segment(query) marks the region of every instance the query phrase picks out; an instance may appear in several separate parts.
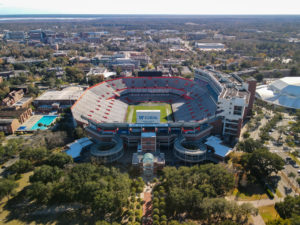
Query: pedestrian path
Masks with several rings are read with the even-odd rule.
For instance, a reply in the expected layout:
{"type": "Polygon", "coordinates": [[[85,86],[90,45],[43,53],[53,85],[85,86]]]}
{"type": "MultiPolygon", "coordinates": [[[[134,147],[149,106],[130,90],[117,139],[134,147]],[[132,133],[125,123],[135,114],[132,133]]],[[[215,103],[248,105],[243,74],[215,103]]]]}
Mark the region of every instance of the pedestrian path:
{"type": "Polygon", "coordinates": [[[143,225],[151,225],[152,223],[152,196],[151,191],[152,193],[152,188],[150,186],[146,186],[143,193],[144,198],[143,211],[143,225]]]}

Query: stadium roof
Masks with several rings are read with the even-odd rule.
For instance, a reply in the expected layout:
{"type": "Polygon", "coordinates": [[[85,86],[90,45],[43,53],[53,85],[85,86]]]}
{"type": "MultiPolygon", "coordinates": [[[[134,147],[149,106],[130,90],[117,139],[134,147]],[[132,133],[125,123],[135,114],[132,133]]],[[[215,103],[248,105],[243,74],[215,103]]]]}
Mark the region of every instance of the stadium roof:
{"type": "Polygon", "coordinates": [[[256,92],[257,96],[263,100],[273,104],[278,105],[285,107],[291,108],[300,109],[300,77],[284,77],[273,82],[268,85],[262,85],[258,87],[257,88],[256,92]]]}

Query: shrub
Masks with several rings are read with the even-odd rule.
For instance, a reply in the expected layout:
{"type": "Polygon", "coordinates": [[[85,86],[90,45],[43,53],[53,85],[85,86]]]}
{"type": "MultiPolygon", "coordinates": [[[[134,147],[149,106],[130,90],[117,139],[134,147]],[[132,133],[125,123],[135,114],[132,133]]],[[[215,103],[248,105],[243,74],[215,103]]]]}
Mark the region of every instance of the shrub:
{"type": "Polygon", "coordinates": [[[161,221],[167,221],[167,219],[166,215],[162,215],[160,218],[161,221]]]}
{"type": "Polygon", "coordinates": [[[159,213],[159,209],[155,208],[154,210],[153,208],[153,213],[154,215],[158,215],[159,213]]]}
{"type": "Polygon", "coordinates": [[[266,191],[269,197],[272,199],[274,198],[274,194],[272,192],[268,187],[266,190],[266,191]]]}
{"type": "Polygon", "coordinates": [[[141,222],[141,217],[139,216],[138,215],[135,219],[136,222],[141,222]]]}
{"type": "Polygon", "coordinates": [[[155,208],[159,208],[159,206],[158,202],[155,202],[153,205],[154,210],[155,208]]]}
{"type": "Polygon", "coordinates": [[[158,203],[159,201],[160,200],[156,197],[153,198],[153,203],[158,203]]]}
{"type": "Polygon", "coordinates": [[[137,209],[140,209],[141,207],[140,203],[139,205],[138,203],[136,206],[137,209]]]}
{"type": "Polygon", "coordinates": [[[143,192],[143,187],[138,187],[136,191],[138,192],[136,193],[140,193],[143,192]]]}
{"type": "Polygon", "coordinates": [[[136,188],[134,187],[132,187],[131,192],[131,193],[133,196],[136,192],[136,188]]]}
{"type": "Polygon", "coordinates": [[[135,217],[131,216],[127,219],[132,222],[134,218],[135,217]]]}
{"type": "Polygon", "coordinates": [[[135,215],[136,217],[140,215],[139,211],[135,211],[135,215]]]}
{"type": "Polygon", "coordinates": [[[250,137],[250,133],[249,132],[245,132],[243,135],[243,138],[246,139],[250,137]]]}
{"type": "Polygon", "coordinates": [[[165,194],[165,193],[164,189],[163,189],[159,191],[159,195],[162,196],[166,195],[165,194]]]}
{"type": "Polygon", "coordinates": [[[129,216],[133,216],[134,214],[135,213],[131,210],[130,210],[127,212],[129,216]]]}
{"type": "Polygon", "coordinates": [[[161,209],[165,208],[166,205],[165,202],[162,201],[162,203],[161,201],[159,205],[161,209]]]}
{"type": "Polygon", "coordinates": [[[159,221],[159,216],[157,215],[153,215],[153,220],[155,221],[159,221]]]}

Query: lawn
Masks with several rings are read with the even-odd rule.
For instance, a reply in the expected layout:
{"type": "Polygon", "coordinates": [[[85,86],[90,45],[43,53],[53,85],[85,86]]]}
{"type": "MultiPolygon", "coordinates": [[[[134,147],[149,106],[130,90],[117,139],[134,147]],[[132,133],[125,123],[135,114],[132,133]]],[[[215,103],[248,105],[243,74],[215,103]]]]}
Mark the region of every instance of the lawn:
{"type": "MultiPolygon", "coordinates": [[[[16,220],[10,220],[9,222],[5,222],[5,218],[7,217],[10,212],[4,209],[5,206],[8,200],[6,197],[4,197],[1,202],[0,209],[0,224],[14,225],[21,224],[29,224],[24,222],[14,219],[16,220]]],[[[22,190],[22,189],[30,184],[29,182],[29,178],[33,173],[32,171],[27,173],[22,174],[21,178],[17,181],[18,185],[20,185],[16,188],[16,192],[18,192],[22,190]]]]}
{"type": "Polygon", "coordinates": [[[262,187],[258,184],[249,184],[247,187],[243,188],[235,188],[233,192],[233,196],[234,195],[236,200],[245,201],[250,201],[264,199],[268,199],[268,195],[267,195],[262,187]]]}
{"type": "Polygon", "coordinates": [[[170,104],[161,104],[159,105],[132,105],[128,106],[127,113],[126,121],[129,123],[136,123],[136,110],[160,110],[160,122],[162,123],[166,123],[169,121],[167,120],[172,120],[172,110],[170,104]]]}
{"type": "Polygon", "coordinates": [[[265,223],[267,223],[269,221],[274,220],[280,217],[275,208],[274,209],[274,205],[271,205],[267,206],[263,206],[258,208],[259,212],[265,223]]]}
{"type": "Polygon", "coordinates": [[[280,198],[284,197],[282,193],[277,189],[276,190],[276,194],[278,198],[280,198]]]}

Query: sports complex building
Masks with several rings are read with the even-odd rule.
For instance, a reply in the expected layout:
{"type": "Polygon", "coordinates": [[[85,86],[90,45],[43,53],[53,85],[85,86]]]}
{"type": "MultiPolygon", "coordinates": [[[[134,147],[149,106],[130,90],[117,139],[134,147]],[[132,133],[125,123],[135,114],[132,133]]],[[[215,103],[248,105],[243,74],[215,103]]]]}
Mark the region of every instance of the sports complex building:
{"type": "Polygon", "coordinates": [[[216,71],[211,66],[203,69],[196,69],[194,80],[177,77],[151,76],[133,77],[127,77],[108,80],[88,88],[71,108],[75,123],[85,126],[87,134],[97,143],[91,149],[91,155],[105,162],[112,162],[121,158],[127,148],[136,148],[137,152],[132,156],[132,163],[138,167],[151,160],[155,167],[160,168],[164,163],[164,155],[160,151],[161,146],[169,149],[178,160],[194,163],[208,160],[216,162],[225,156],[217,155],[214,148],[205,144],[206,139],[213,135],[220,137],[225,143],[235,143],[239,137],[243,121],[251,111],[255,95],[256,81],[245,82],[236,75],[226,74],[216,71]]]}
{"type": "Polygon", "coordinates": [[[256,97],[264,101],[268,104],[280,106],[290,109],[300,109],[300,77],[283,77],[285,78],[278,79],[266,85],[262,85],[257,87],[256,93],[256,97]]]}

